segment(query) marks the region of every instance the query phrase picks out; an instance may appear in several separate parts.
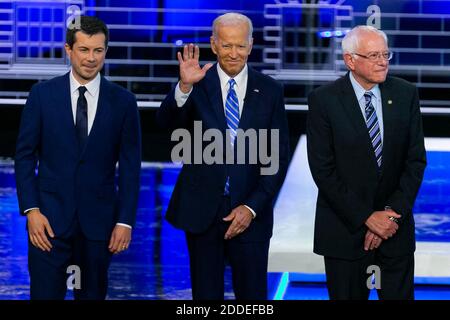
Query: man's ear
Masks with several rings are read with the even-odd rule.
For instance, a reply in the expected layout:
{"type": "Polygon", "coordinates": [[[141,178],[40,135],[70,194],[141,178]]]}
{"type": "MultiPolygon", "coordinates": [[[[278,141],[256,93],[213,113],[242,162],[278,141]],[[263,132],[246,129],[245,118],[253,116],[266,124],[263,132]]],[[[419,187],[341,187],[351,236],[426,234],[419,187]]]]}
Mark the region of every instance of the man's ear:
{"type": "Polygon", "coordinates": [[[354,56],[349,53],[345,53],[343,56],[344,61],[347,67],[352,71],[355,69],[354,62],[354,56]]]}
{"type": "Polygon", "coordinates": [[[253,44],[253,39],[252,37],[249,43],[249,50],[248,54],[250,54],[252,50],[253,44]]]}
{"type": "Polygon", "coordinates": [[[72,50],[72,48],[70,48],[69,44],[65,43],[65,46],[64,46],[67,56],[69,56],[70,58],[70,54],[72,50]]]}
{"type": "Polygon", "coordinates": [[[217,55],[216,43],[215,42],[214,36],[211,36],[210,39],[211,51],[212,49],[213,53],[217,55]]]}

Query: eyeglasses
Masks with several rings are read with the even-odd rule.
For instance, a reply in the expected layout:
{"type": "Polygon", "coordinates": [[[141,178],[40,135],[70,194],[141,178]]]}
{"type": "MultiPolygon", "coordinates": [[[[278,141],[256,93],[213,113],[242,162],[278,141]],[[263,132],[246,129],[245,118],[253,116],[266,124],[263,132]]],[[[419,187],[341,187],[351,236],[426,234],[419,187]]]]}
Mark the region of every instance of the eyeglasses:
{"type": "Polygon", "coordinates": [[[393,56],[393,52],[389,51],[385,51],[387,52],[372,52],[367,55],[363,55],[358,53],[351,53],[353,54],[369,60],[374,62],[379,60],[380,59],[387,60],[387,61],[391,60],[393,56]]]}

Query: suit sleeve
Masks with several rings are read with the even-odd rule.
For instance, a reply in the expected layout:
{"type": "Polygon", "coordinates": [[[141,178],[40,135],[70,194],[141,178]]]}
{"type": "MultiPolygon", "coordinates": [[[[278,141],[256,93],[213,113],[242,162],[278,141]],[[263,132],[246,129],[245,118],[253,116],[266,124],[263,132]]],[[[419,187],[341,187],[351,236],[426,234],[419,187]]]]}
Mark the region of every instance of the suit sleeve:
{"type": "Polygon", "coordinates": [[[195,85],[187,100],[183,106],[178,107],[175,97],[175,93],[176,87],[166,96],[156,114],[156,120],[159,126],[167,129],[186,128],[192,121],[190,114],[193,106],[192,99],[196,87],[195,85]]]}
{"type": "MultiPolygon", "coordinates": [[[[243,203],[254,210],[256,214],[256,219],[262,213],[267,206],[272,206],[274,199],[278,193],[282,185],[286,175],[289,163],[289,159],[290,155],[289,150],[289,136],[287,120],[284,102],[283,88],[280,84],[273,111],[271,127],[268,129],[274,130],[278,130],[278,141],[271,141],[271,146],[274,142],[278,147],[278,159],[274,159],[278,162],[278,170],[272,174],[262,175],[261,174],[256,188],[243,203]]],[[[273,152],[277,151],[272,149],[271,152],[273,157],[273,152]]],[[[270,138],[271,134],[269,131],[268,135],[270,138]]]]}
{"type": "Polygon", "coordinates": [[[309,95],[308,100],[309,111],[307,121],[307,140],[308,160],[312,175],[320,194],[324,196],[329,204],[351,232],[355,232],[364,225],[368,217],[373,213],[373,209],[361,201],[354,191],[349,188],[339,175],[337,169],[334,151],[336,147],[333,143],[333,136],[331,124],[325,106],[320,102],[324,101],[317,96],[316,90],[309,95]]]}
{"type": "Polygon", "coordinates": [[[134,96],[129,103],[122,128],[119,161],[119,218],[117,222],[129,225],[134,226],[136,218],[136,214],[140,187],[141,153],[141,135],[139,115],[136,101],[134,96]]]}
{"type": "Polygon", "coordinates": [[[21,119],[19,133],[16,146],[15,163],[15,174],[20,213],[23,215],[25,210],[31,208],[36,208],[40,207],[38,182],[37,177],[35,172],[38,161],[38,154],[40,146],[41,121],[39,91],[37,86],[33,86],[21,115],[21,119]]]}
{"type": "Polygon", "coordinates": [[[418,92],[415,88],[411,106],[411,114],[409,128],[409,142],[407,155],[404,166],[404,170],[401,174],[397,190],[390,196],[387,205],[391,206],[397,213],[402,215],[400,223],[408,216],[412,214],[412,209],[423,178],[424,171],[426,166],[426,153],[424,145],[424,138],[418,92]]]}

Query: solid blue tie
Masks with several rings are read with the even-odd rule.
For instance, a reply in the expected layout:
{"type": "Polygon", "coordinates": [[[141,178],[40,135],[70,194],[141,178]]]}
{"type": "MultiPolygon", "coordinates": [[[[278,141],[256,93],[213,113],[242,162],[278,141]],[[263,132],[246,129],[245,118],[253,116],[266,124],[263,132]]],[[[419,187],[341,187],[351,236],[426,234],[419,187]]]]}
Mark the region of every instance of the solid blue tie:
{"type": "MultiPolygon", "coordinates": [[[[236,136],[236,131],[239,125],[239,103],[237,95],[234,89],[234,86],[236,83],[234,79],[231,79],[228,81],[229,85],[229,89],[228,94],[226,99],[225,108],[226,119],[229,130],[230,137],[231,147],[234,153],[234,144],[236,136]]],[[[229,194],[229,177],[227,177],[224,192],[225,196],[229,194]]]]}
{"type": "Polygon", "coordinates": [[[369,91],[364,94],[365,102],[366,125],[368,129],[369,134],[375,155],[379,170],[381,168],[382,160],[382,150],[383,146],[382,144],[381,133],[375,109],[372,103],[372,92],[369,91]]]}
{"type": "Polygon", "coordinates": [[[85,92],[88,90],[83,86],[78,87],[79,95],[77,102],[76,117],[76,131],[79,144],[80,150],[84,150],[83,149],[87,140],[88,135],[87,102],[85,95],[85,92]]]}

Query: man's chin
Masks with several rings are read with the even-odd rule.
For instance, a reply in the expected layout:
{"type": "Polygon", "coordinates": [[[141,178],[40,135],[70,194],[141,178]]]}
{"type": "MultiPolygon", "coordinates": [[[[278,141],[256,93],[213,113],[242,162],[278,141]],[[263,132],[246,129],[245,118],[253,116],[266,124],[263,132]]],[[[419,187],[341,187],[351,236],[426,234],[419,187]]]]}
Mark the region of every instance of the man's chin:
{"type": "Polygon", "coordinates": [[[233,77],[240,73],[240,71],[244,68],[233,67],[231,68],[227,68],[226,73],[231,77],[233,77]]]}
{"type": "Polygon", "coordinates": [[[374,82],[378,84],[382,84],[381,83],[385,82],[387,75],[383,76],[385,77],[377,77],[374,82]]]}
{"type": "Polygon", "coordinates": [[[94,72],[85,72],[82,74],[81,75],[84,80],[92,80],[97,75],[97,71],[92,71],[94,72]]]}

